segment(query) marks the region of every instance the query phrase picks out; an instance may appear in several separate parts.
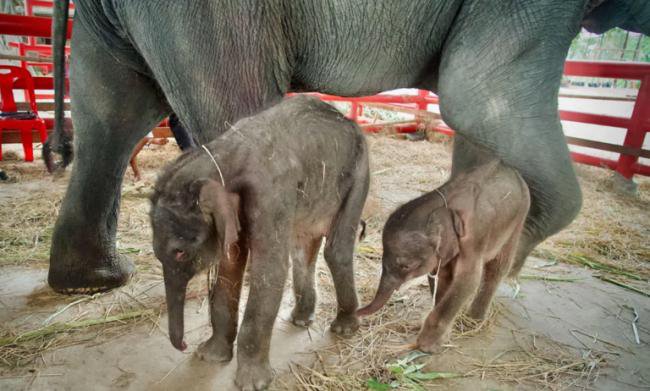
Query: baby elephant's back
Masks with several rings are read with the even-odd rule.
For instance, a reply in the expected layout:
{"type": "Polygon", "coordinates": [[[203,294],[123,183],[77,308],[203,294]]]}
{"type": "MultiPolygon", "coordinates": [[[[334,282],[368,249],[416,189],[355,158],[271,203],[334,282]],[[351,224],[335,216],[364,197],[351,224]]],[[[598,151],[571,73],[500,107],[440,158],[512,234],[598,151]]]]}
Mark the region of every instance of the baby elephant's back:
{"type": "Polygon", "coordinates": [[[494,162],[495,166],[490,177],[487,181],[488,186],[484,186],[485,192],[484,196],[489,197],[490,201],[501,216],[506,219],[514,218],[514,216],[527,215],[530,204],[530,197],[528,187],[518,171],[500,162],[494,162]]]}
{"type": "Polygon", "coordinates": [[[276,107],[278,120],[276,121],[285,129],[275,129],[284,136],[287,144],[293,145],[293,149],[298,152],[305,161],[314,159],[333,163],[337,161],[353,160],[361,151],[358,149],[365,148],[365,139],[359,127],[353,122],[344,117],[342,113],[332,106],[314,97],[303,95],[299,95],[286,100],[276,107]]]}
{"type": "Polygon", "coordinates": [[[274,151],[274,158],[277,164],[287,163],[286,172],[296,169],[296,174],[326,182],[330,182],[336,178],[329,176],[335,174],[339,179],[348,176],[360,163],[367,159],[365,139],[359,127],[353,122],[347,119],[334,107],[312,96],[300,95],[285,100],[268,111],[259,119],[265,122],[266,132],[270,134],[269,142],[274,151]]]}
{"type": "Polygon", "coordinates": [[[311,225],[317,227],[317,231],[326,230],[335,216],[343,206],[344,201],[355,185],[363,187],[368,181],[368,155],[364,135],[355,123],[347,119],[332,106],[313,97],[305,96],[297,96],[285,100],[260,115],[253,117],[253,121],[246,124],[247,128],[262,129],[261,142],[265,145],[260,147],[271,150],[264,155],[273,156],[263,167],[268,177],[273,177],[274,194],[296,195],[296,216],[298,225],[311,225]]]}

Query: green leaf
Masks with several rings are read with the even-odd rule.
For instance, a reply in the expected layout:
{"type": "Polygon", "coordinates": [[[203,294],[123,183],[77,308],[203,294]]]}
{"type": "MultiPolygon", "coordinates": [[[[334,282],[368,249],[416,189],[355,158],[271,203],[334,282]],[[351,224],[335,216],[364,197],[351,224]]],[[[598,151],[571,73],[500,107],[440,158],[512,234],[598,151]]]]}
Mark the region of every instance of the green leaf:
{"type": "Polygon", "coordinates": [[[404,373],[405,375],[410,374],[414,372],[418,371],[424,367],[426,365],[424,364],[416,364],[414,365],[410,365],[404,368],[404,373]]]}
{"type": "Polygon", "coordinates": [[[409,376],[410,378],[420,380],[431,380],[443,378],[447,379],[452,378],[461,377],[462,375],[458,373],[444,372],[428,372],[424,373],[420,372],[410,373],[409,376]]]}
{"type": "Polygon", "coordinates": [[[366,385],[370,390],[381,391],[385,391],[390,390],[391,386],[388,384],[383,383],[374,378],[370,378],[372,379],[367,380],[366,385]]]}
{"type": "Polygon", "coordinates": [[[404,373],[404,367],[399,365],[389,365],[388,368],[392,374],[400,375],[404,373]]]}
{"type": "Polygon", "coordinates": [[[416,359],[425,356],[429,356],[429,354],[417,350],[410,352],[404,359],[403,357],[404,363],[405,364],[407,364],[416,359]]]}

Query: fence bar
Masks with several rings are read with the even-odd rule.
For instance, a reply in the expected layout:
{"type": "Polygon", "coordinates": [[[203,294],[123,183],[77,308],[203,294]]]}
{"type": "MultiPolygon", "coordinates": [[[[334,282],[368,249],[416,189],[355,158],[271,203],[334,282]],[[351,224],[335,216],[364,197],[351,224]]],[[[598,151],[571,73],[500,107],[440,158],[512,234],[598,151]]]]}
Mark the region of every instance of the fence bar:
{"type": "MultiPolygon", "coordinates": [[[[29,36],[36,37],[51,38],[52,26],[52,22],[51,18],[45,17],[26,16],[20,15],[4,14],[0,13],[0,34],[8,35],[29,36]]],[[[72,30],[72,21],[69,19],[67,32],[70,39],[72,30]]]]}
{"type": "MultiPolygon", "coordinates": [[[[630,123],[623,145],[629,148],[641,149],[642,147],[647,128],[644,128],[646,121],[650,115],[650,74],[647,74],[642,80],[630,123]]],[[[635,172],[633,167],[638,160],[638,156],[620,154],[616,171],[626,178],[631,179],[635,172]]]]}
{"type": "Polygon", "coordinates": [[[565,62],[564,70],[564,74],[570,76],[577,76],[607,78],[624,79],[638,80],[644,78],[648,73],[648,65],[645,63],[602,61],[594,62],[569,60],[565,62]]]}

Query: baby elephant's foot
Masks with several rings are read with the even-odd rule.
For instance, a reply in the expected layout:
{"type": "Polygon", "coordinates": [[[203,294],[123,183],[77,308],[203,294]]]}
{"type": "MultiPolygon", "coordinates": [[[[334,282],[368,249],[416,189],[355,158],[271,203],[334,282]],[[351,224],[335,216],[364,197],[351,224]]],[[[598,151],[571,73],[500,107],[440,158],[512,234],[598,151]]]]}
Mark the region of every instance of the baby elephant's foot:
{"type": "Polygon", "coordinates": [[[344,336],[348,336],[352,334],[359,329],[359,322],[358,317],[354,314],[347,314],[339,313],[336,319],[332,322],[331,327],[331,331],[339,335],[344,336]]]}
{"type": "Polygon", "coordinates": [[[295,326],[302,327],[307,327],[313,323],[314,319],[314,315],[313,311],[307,312],[299,311],[296,307],[292,313],[291,317],[291,321],[295,326]]]}
{"type": "Polygon", "coordinates": [[[232,358],[233,355],[232,350],[232,346],[219,339],[213,337],[200,344],[195,353],[198,358],[204,361],[216,363],[229,362],[232,358]]]}
{"type": "Polygon", "coordinates": [[[239,363],[236,376],[235,383],[240,389],[246,391],[265,390],[273,379],[273,373],[268,363],[264,365],[260,365],[239,363]]]}
{"type": "Polygon", "coordinates": [[[449,340],[449,333],[445,333],[437,332],[430,330],[422,329],[417,339],[417,348],[422,351],[426,353],[436,354],[441,353],[444,349],[443,344],[449,340]]]}
{"type": "Polygon", "coordinates": [[[477,321],[482,321],[486,319],[487,318],[489,306],[473,306],[467,311],[467,315],[471,318],[477,321]]]}

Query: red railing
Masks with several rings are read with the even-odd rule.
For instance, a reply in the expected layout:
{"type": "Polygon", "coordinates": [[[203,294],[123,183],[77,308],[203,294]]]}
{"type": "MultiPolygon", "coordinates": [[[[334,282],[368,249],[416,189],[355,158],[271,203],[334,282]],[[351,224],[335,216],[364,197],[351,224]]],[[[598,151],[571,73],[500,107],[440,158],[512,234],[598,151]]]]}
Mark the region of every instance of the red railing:
{"type": "MultiPolygon", "coordinates": [[[[642,149],[645,134],[650,130],[650,64],[605,62],[566,61],[564,75],[640,80],[641,84],[632,115],[628,118],[589,113],[559,110],[561,120],[621,128],[627,130],[623,145],[618,145],[568,137],[569,143],[612,152],[617,152],[621,155],[617,161],[575,152],[572,152],[572,158],[577,162],[614,169],[626,178],[630,178],[635,174],[650,176],[650,166],[638,163],[639,157],[650,157],[650,152],[642,149]]],[[[366,130],[376,131],[382,124],[364,124],[361,116],[364,105],[375,104],[391,105],[395,110],[407,106],[420,111],[428,116],[433,114],[426,112],[428,104],[438,104],[438,98],[426,91],[420,90],[417,95],[395,95],[385,94],[355,98],[343,97],[321,94],[315,94],[325,100],[350,102],[351,106],[349,117],[362,123],[366,130]]],[[[44,37],[49,37],[51,32],[51,22],[49,18],[0,14],[0,34],[20,35],[44,37]]],[[[420,126],[418,114],[414,112],[415,120],[411,123],[395,125],[400,132],[413,132],[420,126]]],[[[34,77],[35,89],[52,89],[52,79],[47,77],[34,77]]],[[[435,130],[447,134],[453,134],[453,130],[442,123],[434,126],[435,130]]],[[[69,35],[72,29],[70,24],[68,31],[69,35]]]]}
{"type": "MultiPolygon", "coordinates": [[[[641,80],[641,85],[635,103],[631,118],[563,110],[559,110],[560,118],[567,121],[621,128],[627,132],[623,145],[618,145],[571,137],[567,137],[567,143],[612,152],[617,152],[621,155],[617,161],[577,152],[571,152],[573,160],[580,163],[609,168],[615,170],[626,178],[632,178],[634,174],[650,176],[650,166],[638,163],[639,157],[650,158],[650,151],[642,149],[646,133],[650,131],[650,64],[638,63],[566,61],[564,74],[568,76],[579,76],[624,79],[641,80]]],[[[428,104],[438,104],[438,96],[430,95],[429,91],[420,90],[417,95],[390,95],[386,94],[355,98],[349,98],[323,94],[314,94],[327,101],[343,101],[351,103],[351,113],[348,117],[357,121],[363,104],[386,103],[396,105],[409,105],[414,106],[421,110],[426,110],[428,104]]],[[[453,134],[453,130],[443,124],[435,125],[434,130],[447,134],[453,134]]],[[[409,132],[414,131],[419,128],[418,123],[398,127],[398,131],[409,132]]]]}
{"type": "Polygon", "coordinates": [[[650,64],[638,63],[568,61],[566,61],[564,71],[564,75],[609,78],[640,80],[641,84],[637,96],[631,118],[617,117],[560,110],[560,117],[564,120],[616,127],[626,129],[626,134],[618,161],[600,158],[579,153],[572,153],[573,159],[581,163],[608,167],[614,169],[626,178],[631,178],[635,174],[650,176],[650,166],[638,164],[639,156],[648,157],[648,151],[643,151],[642,148],[646,133],[650,130],[650,64]]]}
{"type": "MultiPolygon", "coordinates": [[[[51,38],[52,21],[51,18],[45,17],[29,16],[6,14],[0,14],[0,34],[9,35],[38,37],[51,38]]],[[[70,39],[72,31],[72,23],[71,19],[68,23],[67,35],[70,39]]]]}

